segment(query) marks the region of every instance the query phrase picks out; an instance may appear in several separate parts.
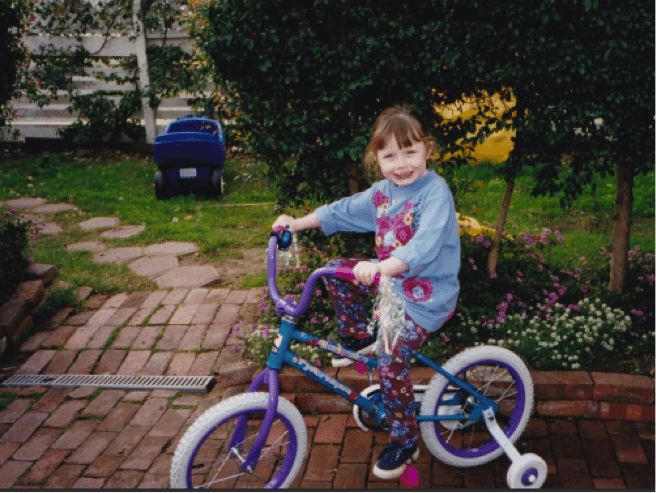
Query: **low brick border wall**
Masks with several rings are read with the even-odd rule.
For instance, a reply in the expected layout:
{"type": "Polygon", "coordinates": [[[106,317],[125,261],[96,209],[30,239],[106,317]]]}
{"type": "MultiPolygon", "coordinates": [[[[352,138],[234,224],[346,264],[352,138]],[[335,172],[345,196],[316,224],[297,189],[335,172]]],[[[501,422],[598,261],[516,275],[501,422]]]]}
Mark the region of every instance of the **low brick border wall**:
{"type": "MultiPolygon", "coordinates": [[[[655,409],[654,402],[655,387],[653,378],[640,375],[577,371],[536,371],[531,373],[534,386],[534,404],[533,417],[571,417],[654,422],[655,409]]],[[[322,386],[294,369],[286,368],[280,372],[280,392],[303,412],[336,413],[351,413],[351,404],[339,396],[326,392],[322,386]]],[[[253,376],[259,370],[242,362],[224,367],[217,377],[224,386],[249,384],[253,376]]],[[[369,377],[350,368],[330,369],[324,371],[359,392],[370,385],[369,377]]],[[[413,368],[411,374],[414,384],[427,384],[435,373],[429,368],[413,368]]],[[[379,383],[374,373],[373,383],[379,383]]]]}
{"type": "Polygon", "coordinates": [[[10,300],[0,307],[0,338],[4,336],[14,345],[20,342],[22,334],[30,331],[33,327],[33,319],[31,315],[33,311],[43,298],[45,287],[49,286],[59,273],[55,266],[43,264],[32,264],[25,271],[26,281],[22,282],[10,300]]]}

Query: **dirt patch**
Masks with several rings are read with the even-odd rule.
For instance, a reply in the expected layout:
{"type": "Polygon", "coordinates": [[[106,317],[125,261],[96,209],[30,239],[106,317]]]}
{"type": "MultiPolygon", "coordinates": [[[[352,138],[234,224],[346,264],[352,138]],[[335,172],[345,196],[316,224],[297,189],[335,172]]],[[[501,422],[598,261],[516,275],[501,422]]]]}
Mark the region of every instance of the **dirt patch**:
{"type": "Polygon", "coordinates": [[[220,280],[214,285],[217,287],[222,287],[234,289],[238,289],[245,278],[258,273],[264,273],[266,269],[266,250],[263,248],[254,248],[250,249],[245,249],[240,251],[240,258],[225,258],[218,259],[208,256],[193,255],[180,258],[180,266],[201,265],[211,265],[219,272],[220,280]]]}

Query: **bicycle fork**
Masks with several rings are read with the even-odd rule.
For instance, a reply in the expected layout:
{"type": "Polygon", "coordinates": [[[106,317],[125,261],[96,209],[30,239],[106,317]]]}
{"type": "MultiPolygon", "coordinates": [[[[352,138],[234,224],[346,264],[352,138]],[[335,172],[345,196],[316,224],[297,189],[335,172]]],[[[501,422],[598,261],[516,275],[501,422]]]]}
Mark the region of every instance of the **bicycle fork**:
{"type": "Polygon", "coordinates": [[[265,443],[267,438],[277,411],[278,403],[278,378],[277,371],[267,368],[257,376],[249,388],[247,392],[254,392],[258,390],[262,384],[267,384],[269,389],[269,398],[266,413],[257,436],[245,459],[239,454],[239,446],[244,440],[246,432],[246,424],[248,415],[245,413],[239,417],[235,425],[235,430],[231,439],[229,448],[238,458],[242,463],[241,467],[244,472],[252,472],[255,468],[259,459],[261,450],[265,443]]]}

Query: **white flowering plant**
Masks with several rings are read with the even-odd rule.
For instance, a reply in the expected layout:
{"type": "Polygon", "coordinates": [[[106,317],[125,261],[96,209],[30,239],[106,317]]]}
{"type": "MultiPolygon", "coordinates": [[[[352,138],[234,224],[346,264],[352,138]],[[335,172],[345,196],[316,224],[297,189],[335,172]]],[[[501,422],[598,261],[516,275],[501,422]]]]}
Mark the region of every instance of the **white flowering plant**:
{"type": "MultiPolygon", "coordinates": [[[[574,370],[606,366],[617,357],[631,358],[635,354],[640,354],[654,349],[654,332],[638,334],[634,332],[632,318],[618,308],[612,308],[598,298],[593,300],[586,298],[575,304],[566,306],[559,303],[551,304],[538,304],[533,316],[528,316],[524,313],[509,315],[502,321],[488,326],[492,337],[486,342],[510,349],[539,369],[548,370],[574,370]]],[[[476,322],[468,321],[475,327],[476,322]]]]}
{"type": "MultiPolygon", "coordinates": [[[[509,232],[505,230],[500,259],[496,273],[488,273],[486,263],[492,239],[488,230],[461,235],[460,298],[452,318],[436,333],[431,335],[421,348],[421,352],[435,361],[442,362],[463,349],[479,344],[498,344],[518,351],[527,363],[533,368],[600,370],[610,369],[609,361],[621,366],[621,371],[648,372],[653,369],[654,351],[654,254],[642,251],[636,245],[629,255],[629,280],[626,292],[622,296],[613,295],[606,290],[609,274],[608,251],[602,248],[596,258],[579,258],[575,266],[553,264],[549,260],[554,249],[564,248],[566,238],[559,232],[543,228],[530,233],[516,231],[516,227],[510,223],[509,232]],[[539,344],[536,337],[525,336],[540,331],[539,344]],[[595,334],[594,344],[587,340],[595,334]],[[581,318],[586,312],[586,321],[581,318]]],[[[337,257],[354,256],[353,251],[368,254],[372,252],[347,247],[350,242],[335,242],[333,237],[322,245],[318,233],[301,238],[306,241],[298,264],[283,268],[278,276],[280,291],[293,299],[298,299],[307,278],[314,269],[324,266],[329,260],[337,257]]],[[[309,310],[300,319],[300,329],[325,339],[338,339],[334,312],[322,283],[318,282],[309,310]]],[[[260,322],[275,327],[279,322],[268,296],[264,293],[260,310],[260,322]]],[[[272,338],[256,339],[247,342],[248,347],[271,347],[272,338]]],[[[331,355],[322,352],[322,364],[327,363],[331,355]]]]}

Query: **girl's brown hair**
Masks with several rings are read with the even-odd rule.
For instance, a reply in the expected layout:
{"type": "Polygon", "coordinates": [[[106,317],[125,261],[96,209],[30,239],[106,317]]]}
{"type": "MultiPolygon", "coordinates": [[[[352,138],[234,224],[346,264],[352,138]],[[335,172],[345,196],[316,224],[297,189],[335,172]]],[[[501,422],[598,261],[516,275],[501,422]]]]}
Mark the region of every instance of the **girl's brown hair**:
{"type": "Polygon", "coordinates": [[[418,142],[423,142],[426,146],[429,156],[434,152],[437,146],[435,138],[424,130],[420,122],[413,112],[412,108],[406,106],[396,105],[385,110],[379,115],[374,124],[370,141],[364,152],[364,166],[371,171],[376,171],[376,152],[386,147],[391,137],[395,139],[400,148],[408,147],[418,142]]]}

